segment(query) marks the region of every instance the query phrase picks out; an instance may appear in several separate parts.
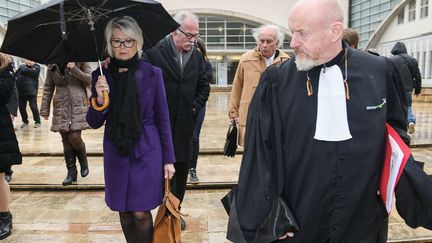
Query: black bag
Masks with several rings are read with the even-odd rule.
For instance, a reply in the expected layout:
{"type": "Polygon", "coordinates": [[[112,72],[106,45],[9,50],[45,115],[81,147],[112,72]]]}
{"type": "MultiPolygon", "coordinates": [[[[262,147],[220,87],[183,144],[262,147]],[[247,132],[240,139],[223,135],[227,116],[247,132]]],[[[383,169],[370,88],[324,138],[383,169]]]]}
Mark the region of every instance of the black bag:
{"type": "Polygon", "coordinates": [[[237,146],[237,139],[238,133],[237,126],[235,123],[231,123],[228,129],[225,142],[224,149],[224,156],[230,157],[234,157],[236,152],[237,146]]]}
{"type": "MultiPolygon", "coordinates": [[[[254,243],[259,242],[272,242],[276,240],[288,232],[295,233],[299,231],[299,227],[294,216],[292,212],[285,202],[282,197],[278,197],[272,204],[272,206],[268,216],[267,216],[262,224],[259,228],[255,236],[254,243]]],[[[235,208],[236,207],[235,198],[237,193],[238,187],[234,186],[221,200],[226,212],[229,216],[229,220],[234,223],[229,224],[229,227],[240,227],[237,222],[239,222],[237,214],[235,208]],[[231,212],[231,209],[235,211],[231,212]]],[[[239,243],[244,241],[243,235],[231,235],[231,239],[233,237],[239,239],[239,243]]],[[[234,230],[233,232],[241,232],[241,230],[234,230]]]]}

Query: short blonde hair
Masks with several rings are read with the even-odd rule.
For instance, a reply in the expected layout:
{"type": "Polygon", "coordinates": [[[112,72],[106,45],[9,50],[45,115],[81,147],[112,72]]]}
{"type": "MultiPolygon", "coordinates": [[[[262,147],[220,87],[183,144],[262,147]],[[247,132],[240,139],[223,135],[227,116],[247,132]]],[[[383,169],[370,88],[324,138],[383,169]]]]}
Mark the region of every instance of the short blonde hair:
{"type": "Polygon", "coordinates": [[[141,54],[143,45],[144,45],[143,33],[141,29],[135,19],[129,16],[124,16],[122,17],[116,17],[110,20],[107,24],[105,29],[106,49],[107,54],[111,57],[115,56],[114,55],[110,42],[111,42],[112,35],[113,29],[118,29],[128,36],[133,39],[137,41],[137,46],[139,57],[141,54]]]}

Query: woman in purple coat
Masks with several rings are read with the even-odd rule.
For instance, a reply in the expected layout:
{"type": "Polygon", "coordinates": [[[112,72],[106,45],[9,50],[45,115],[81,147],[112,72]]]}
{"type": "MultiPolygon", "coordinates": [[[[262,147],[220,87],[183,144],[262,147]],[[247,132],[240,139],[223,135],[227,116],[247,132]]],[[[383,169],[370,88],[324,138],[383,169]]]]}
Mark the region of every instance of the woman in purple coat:
{"type": "Polygon", "coordinates": [[[153,230],[152,216],[150,211],[162,203],[163,195],[163,178],[171,178],[175,171],[173,164],[175,160],[165,90],[161,70],[138,58],[143,45],[143,35],[141,29],[133,18],[127,16],[119,18],[115,18],[108,22],[105,32],[108,53],[111,58],[109,68],[103,70],[102,76],[97,69],[93,74],[92,97],[97,98],[97,104],[104,104],[103,91],[109,92],[110,102],[109,107],[104,111],[98,111],[91,107],[88,112],[87,117],[88,124],[93,128],[99,128],[106,122],[103,147],[104,155],[105,199],[108,206],[111,210],[119,212],[121,225],[127,242],[152,242],[153,230]]]}

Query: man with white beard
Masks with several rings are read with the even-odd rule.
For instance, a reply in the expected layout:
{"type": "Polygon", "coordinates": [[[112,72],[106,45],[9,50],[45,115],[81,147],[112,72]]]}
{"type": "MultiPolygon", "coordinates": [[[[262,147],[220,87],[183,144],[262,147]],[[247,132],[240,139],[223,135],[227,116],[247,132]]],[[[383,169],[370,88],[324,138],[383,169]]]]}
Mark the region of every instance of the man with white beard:
{"type": "MultiPolygon", "coordinates": [[[[297,55],[275,68],[269,67],[263,74],[249,110],[247,136],[239,178],[238,189],[231,192],[235,200],[230,200],[227,238],[234,242],[271,242],[278,239],[284,242],[318,243],[375,242],[386,242],[388,212],[378,192],[386,147],[386,122],[408,143],[410,139],[406,133],[406,116],[404,90],[393,64],[388,60],[349,47],[342,42],[343,28],[343,12],[337,0],[300,0],[293,6],[288,19],[289,27],[292,33],[291,47],[297,55]],[[286,203],[299,227],[298,233],[281,229],[285,222],[270,218],[281,207],[275,207],[281,199],[286,203]]],[[[402,188],[407,197],[397,201],[398,211],[410,227],[422,226],[432,228],[432,213],[431,197],[423,201],[411,195],[409,190],[412,180],[419,179],[430,197],[432,186],[427,176],[409,159],[396,189],[396,197],[402,188]],[[418,176],[407,177],[406,170],[417,172],[418,176]]]]}

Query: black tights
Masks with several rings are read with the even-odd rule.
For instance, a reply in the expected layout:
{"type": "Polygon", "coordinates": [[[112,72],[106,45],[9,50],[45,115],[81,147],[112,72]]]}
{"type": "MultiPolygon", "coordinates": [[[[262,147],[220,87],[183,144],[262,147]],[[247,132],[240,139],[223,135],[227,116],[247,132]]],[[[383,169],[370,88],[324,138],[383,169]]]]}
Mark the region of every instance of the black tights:
{"type": "Polygon", "coordinates": [[[76,150],[80,150],[85,149],[85,144],[81,137],[81,131],[79,130],[80,131],[61,132],[60,133],[60,134],[62,138],[63,147],[65,152],[76,150]]]}
{"type": "Polygon", "coordinates": [[[145,212],[119,212],[121,226],[127,242],[130,243],[152,243],[153,237],[153,223],[152,216],[149,210],[145,212]]]}

